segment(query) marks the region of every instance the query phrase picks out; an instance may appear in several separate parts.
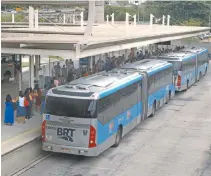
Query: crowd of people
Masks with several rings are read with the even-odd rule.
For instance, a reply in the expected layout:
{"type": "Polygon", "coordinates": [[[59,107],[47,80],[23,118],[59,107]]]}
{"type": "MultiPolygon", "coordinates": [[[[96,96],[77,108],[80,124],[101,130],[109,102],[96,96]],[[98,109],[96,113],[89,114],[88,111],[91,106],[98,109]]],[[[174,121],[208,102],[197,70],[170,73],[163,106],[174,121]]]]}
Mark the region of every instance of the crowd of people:
{"type": "Polygon", "coordinates": [[[17,98],[13,99],[11,95],[9,94],[6,96],[5,107],[4,124],[7,125],[11,126],[14,124],[15,118],[15,113],[16,115],[17,121],[24,123],[28,120],[32,118],[33,112],[33,110],[37,111],[38,113],[43,112],[44,103],[47,92],[47,85],[45,85],[43,90],[36,84],[35,88],[34,89],[30,88],[26,88],[26,89],[23,94],[22,90],[21,92],[20,90],[19,95],[17,98]]]}
{"type": "MultiPolygon", "coordinates": [[[[115,68],[120,68],[123,64],[127,63],[131,63],[139,60],[153,58],[162,55],[162,54],[177,51],[184,48],[184,46],[180,47],[175,47],[175,49],[166,49],[162,48],[162,49],[159,48],[151,52],[147,51],[146,49],[144,53],[141,51],[137,52],[135,57],[131,52],[127,57],[127,61],[124,54],[118,57],[113,56],[109,57],[108,55],[104,56],[106,57],[105,61],[100,58],[97,62],[98,63],[94,64],[92,69],[90,68],[85,68],[81,69],[78,73],[74,66],[74,62],[70,59],[71,60],[66,60],[64,65],[61,67],[59,62],[57,62],[57,64],[53,66],[52,73],[53,78],[52,83],[56,86],[64,84],[73,80],[80,77],[83,77],[103,71],[107,71],[111,70],[115,68]]],[[[51,83],[50,86],[52,85],[51,83]]]]}
{"type": "Polygon", "coordinates": [[[106,56],[106,61],[102,61],[101,57],[93,67],[93,69],[89,68],[82,70],[80,74],[76,73],[76,70],[74,66],[74,62],[70,59],[65,61],[65,65],[61,67],[59,62],[53,67],[52,72],[53,79],[49,83],[44,85],[44,89],[39,88],[39,84],[36,84],[34,89],[28,87],[24,92],[20,91],[19,93],[19,97],[15,99],[12,99],[11,95],[8,94],[6,97],[5,108],[5,117],[4,121],[5,125],[14,125],[14,112],[16,111],[16,118],[22,118],[23,124],[27,120],[32,119],[32,109],[34,109],[38,112],[43,113],[44,109],[44,104],[46,95],[48,90],[50,89],[71,81],[82,76],[84,77],[93,74],[104,71],[108,71],[116,68],[120,68],[123,64],[128,63],[132,63],[143,59],[147,59],[159,56],[165,53],[177,51],[184,49],[184,45],[183,47],[175,47],[175,50],[169,49],[158,49],[152,52],[147,51],[147,49],[144,53],[141,51],[137,52],[135,57],[130,53],[127,60],[124,54],[122,56],[116,57],[115,56],[111,57],[106,56]]]}

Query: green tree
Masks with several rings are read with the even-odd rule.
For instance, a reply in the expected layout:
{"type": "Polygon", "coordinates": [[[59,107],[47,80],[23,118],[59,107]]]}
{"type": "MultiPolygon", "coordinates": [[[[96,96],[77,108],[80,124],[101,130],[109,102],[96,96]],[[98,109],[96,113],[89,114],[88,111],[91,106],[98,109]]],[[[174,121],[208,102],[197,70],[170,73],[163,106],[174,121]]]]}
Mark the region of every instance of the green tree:
{"type": "Polygon", "coordinates": [[[188,26],[201,26],[202,25],[202,21],[200,21],[197,19],[190,19],[187,21],[185,21],[181,23],[181,25],[188,26]]]}
{"type": "Polygon", "coordinates": [[[111,15],[112,13],[116,14],[114,16],[115,21],[125,21],[126,13],[127,12],[132,16],[136,14],[137,14],[137,9],[133,7],[127,7],[111,6],[105,6],[105,18],[106,20],[106,15],[111,15]]]}
{"type": "MultiPolygon", "coordinates": [[[[171,21],[170,21],[172,25],[181,25],[188,24],[188,21],[192,20],[191,21],[189,25],[194,25],[192,24],[203,26],[208,26],[210,10],[210,6],[211,2],[205,1],[157,1],[159,2],[153,1],[146,1],[146,2],[140,5],[139,10],[140,21],[144,20],[145,21],[149,21],[150,15],[151,12],[156,18],[162,18],[163,15],[170,15],[171,17],[171,21]]],[[[106,6],[105,9],[105,15],[115,13],[115,20],[117,20],[121,21],[125,20],[125,12],[127,12],[131,14],[131,15],[138,14],[138,10],[137,6],[127,7],[106,6]]]]}

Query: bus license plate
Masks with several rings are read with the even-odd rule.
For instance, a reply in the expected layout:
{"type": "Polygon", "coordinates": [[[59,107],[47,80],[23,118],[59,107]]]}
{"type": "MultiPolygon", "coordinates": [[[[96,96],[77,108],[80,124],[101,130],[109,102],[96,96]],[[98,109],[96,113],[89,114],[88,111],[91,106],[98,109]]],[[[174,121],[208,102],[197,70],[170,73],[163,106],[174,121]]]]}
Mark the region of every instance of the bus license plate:
{"type": "Polygon", "coordinates": [[[66,148],[61,148],[62,152],[70,152],[70,149],[66,148]]]}

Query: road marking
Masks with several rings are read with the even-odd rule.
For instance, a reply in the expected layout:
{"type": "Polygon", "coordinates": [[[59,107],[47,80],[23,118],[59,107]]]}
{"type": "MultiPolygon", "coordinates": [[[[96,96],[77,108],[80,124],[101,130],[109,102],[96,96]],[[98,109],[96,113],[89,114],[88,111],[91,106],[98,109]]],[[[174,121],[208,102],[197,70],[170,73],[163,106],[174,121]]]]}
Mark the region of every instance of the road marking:
{"type": "Polygon", "coordinates": [[[38,128],[34,128],[26,131],[18,135],[7,140],[2,141],[1,146],[1,147],[6,144],[10,142],[18,139],[22,137],[31,133],[41,131],[41,127],[36,127],[38,128]]]}

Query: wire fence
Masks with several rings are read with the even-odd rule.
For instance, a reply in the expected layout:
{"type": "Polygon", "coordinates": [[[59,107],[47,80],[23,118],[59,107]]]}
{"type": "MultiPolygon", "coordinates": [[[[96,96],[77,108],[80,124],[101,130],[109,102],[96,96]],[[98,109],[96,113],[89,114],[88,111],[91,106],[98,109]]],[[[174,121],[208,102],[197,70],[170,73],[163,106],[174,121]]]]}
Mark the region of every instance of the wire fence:
{"type": "MultiPolygon", "coordinates": [[[[27,14],[21,13],[14,13],[14,22],[28,22],[28,16],[25,15],[27,14]]],[[[12,13],[1,12],[1,22],[12,22],[12,13]]]]}

